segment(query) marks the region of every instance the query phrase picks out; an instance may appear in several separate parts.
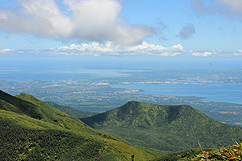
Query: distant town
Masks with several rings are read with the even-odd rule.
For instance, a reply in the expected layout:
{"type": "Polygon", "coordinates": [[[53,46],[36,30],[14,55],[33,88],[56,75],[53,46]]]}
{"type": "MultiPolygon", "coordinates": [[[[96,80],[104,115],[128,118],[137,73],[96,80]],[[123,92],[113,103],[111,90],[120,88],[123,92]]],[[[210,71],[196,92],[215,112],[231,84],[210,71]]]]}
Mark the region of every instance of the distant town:
{"type": "Polygon", "coordinates": [[[168,68],[167,70],[157,71],[151,71],[144,73],[141,72],[127,73],[131,76],[121,77],[97,78],[68,80],[50,81],[45,81],[35,80],[18,82],[1,80],[0,83],[2,90],[13,95],[17,95],[21,93],[26,93],[34,96],[43,101],[52,101],[58,104],[72,107],[82,111],[102,112],[121,106],[127,102],[133,100],[159,104],[165,104],[169,105],[180,104],[185,104],[190,105],[201,111],[216,120],[230,124],[237,125],[242,125],[242,109],[242,105],[238,104],[221,102],[213,102],[205,101],[201,98],[192,96],[173,97],[168,95],[150,94],[146,94],[142,92],[142,89],[132,89],[132,90],[121,88],[112,88],[111,86],[115,84],[173,84],[196,85],[204,85],[208,83],[242,84],[242,75],[240,70],[226,70],[222,69],[212,70],[209,69],[200,71],[192,70],[188,71],[184,69],[179,69],[171,71],[168,68]]]}

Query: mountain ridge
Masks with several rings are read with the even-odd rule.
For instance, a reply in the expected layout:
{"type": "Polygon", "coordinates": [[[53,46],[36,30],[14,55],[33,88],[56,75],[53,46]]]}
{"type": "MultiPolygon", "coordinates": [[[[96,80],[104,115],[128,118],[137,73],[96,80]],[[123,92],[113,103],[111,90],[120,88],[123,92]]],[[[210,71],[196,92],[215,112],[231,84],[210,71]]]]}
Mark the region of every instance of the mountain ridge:
{"type": "Polygon", "coordinates": [[[76,118],[83,118],[93,116],[99,113],[95,112],[86,112],[78,110],[68,106],[60,105],[54,102],[45,102],[48,104],[58,109],[67,114],[76,118]]]}
{"type": "Polygon", "coordinates": [[[2,104],[1,103],[0,109],[2,109],[15,112],[17,113],[26,114],[30,116],[31,117],[38,119],[42,119],[43,117],[41,113],[35,108],[31,108],[32,106],[36,106],[35,105],[29,102],[21,100],[20,98],[14,97],[13,97],[7,93],[4,92],[0,90],[0,99],[1,101],[5,101],[8,105],[9,104],[13,106],[5,106],[2,104]],[[10,108],[11,107],[13,108],[10,108]]]}
{"type": "Polygon", "coordinates": [[[203,148],[218,148],[221,146],[226,146],[234,144],[236,140],[238,143],[240,138],[242,138],[242,128],[235,126],[227,125],[216,121],[192,107],[187,105],[175,105],[171,106],[167,105],[160,105],[134,101],[130,101],[124,105],[115,109],[90,117],[80,119],[85,123],[93,128],[103,132],[107,132],[120,137],[130,142],[130,143],[154,148],[163,150],[175,151],[192,148],[198,148],[196,134],[199,133],[199,140],[203,148]]]}
{"type": "Polygon", "coordinates": [[[142,147],[136,147],[124,140],[120,138],[107,133],[102,133],[91,128],[76,118],[70,116],[30,95],[23,93],[14,97],[0,90],[0,146],[0,158],[4,160],[120,160],[125,161],[130,158],[131,153],[135,153],[138,160],[146,160],[153,159],[162,153],[157,150],[148,149],[143,150],[142,147]],[[41,118],[35,118],[30,112],[31,110],[36,112],[41,115],[41,118]],[[20,110],[21,108],[25,110],[20,110]]]}

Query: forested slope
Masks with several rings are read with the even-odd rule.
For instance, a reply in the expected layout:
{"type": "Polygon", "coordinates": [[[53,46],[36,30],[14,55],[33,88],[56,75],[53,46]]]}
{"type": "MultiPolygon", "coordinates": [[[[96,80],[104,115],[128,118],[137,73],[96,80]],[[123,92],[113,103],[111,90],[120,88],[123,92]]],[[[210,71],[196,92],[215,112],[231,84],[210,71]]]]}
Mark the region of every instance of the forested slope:
{"type": "Polygon", "coordinates": [[[198,148],[197,139],[197,131],[199,134],[199,140],[203,148],[218,148],[222,146],[227,146],[232,145],[242,137],[242,128],[240,127],[228,125],[218,122],[210,118],[201,112],[188,105],[176,105],[172,106],[166,105],[161,105],[132,101],[120,107],[94,116],[81,119],[84,122],[95,129],[105,132],[107,132],[123,138],[131,143],[163,150],[175,151],[192,148],[198,148]]]}
{"type": "Polygon", "coordinates": [[[0,92],[0,151],[0,158],[3,160],[77,160],[125,160],[130,159],[131,153],[136,154],[136,158],[139,160],[148,160],[153,159],[158,156],[161,152],[156,150],[144,150],[135,146],[120,138],[112,135],[94,130],[79,120],[66,114],[55,108],[27,94],[21,94],[15,97],[1,91],[0,92]]]}

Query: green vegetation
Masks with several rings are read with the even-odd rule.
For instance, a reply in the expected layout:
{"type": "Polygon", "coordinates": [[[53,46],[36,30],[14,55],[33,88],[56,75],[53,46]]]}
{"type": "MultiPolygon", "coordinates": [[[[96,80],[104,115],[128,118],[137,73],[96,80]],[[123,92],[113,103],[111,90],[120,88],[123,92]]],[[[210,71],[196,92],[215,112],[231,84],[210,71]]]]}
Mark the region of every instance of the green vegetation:
{"type": "Polygon", "coordinates": [[[107,155],[111,150],[109,146],[105,142],[99,141],[90,137],[83,135],[79,135],[69,132],[61,130],[49,129],[43,129],[43,130],[21,126],[6,118],[0,117],[1,124],[0,126],[1,130],[0,141],[1,148],[0,149],[0,156],[1,160],[64,160],[74,160],[78,158],[82,160],[89,160],[93,158],[98,158],[107,155]]]}
{"type": "Polygon", "coordinates": [[[239,127],[227,125],[213,120],[199,111],[190,106],[184,105],[179,105],[171,106],[132,101],[118,108],[91,117],[83,118],[84,123],[78,119],[66,114],[46,103],[41,101],[30,95],[23,93],[14,97],[4,92],[0,91],[0,156],[1,160],[82,160],[99,160],[122,161],[131,160],[130,155],[135,154],[135,160],[142,161],[150,160],[155,161],[192,160],[199,160],[203,159],[212,160],[241,160],[242,148],[241,144],[230,146],[242,137],[242,129],[239,127]],[[203,154],[200,149],[193,149],[198,147],[197,140],[197,130],[199,133],[198,138],[203,148],[214,148],[212,149],[203,149],[203,154]],[[89,127],[85,123],[101,131],[97,131],[89,127]],[[222,146],[229,148],[217,149],[222,146]],[[110,132],[111,134],[103,132],[110,132]],[[132,143],[137,145],[129,144],[132,143]]]}
{"type": "MultiPolygon", "coordinates": [[[[232,125],[242,126],[242,105],[238,104],[222,102],[218,102],[204,101],[203,98],[191,96],[184,96],[175,97],[164,95],[145,94],[141,92],[143,90],[127,90],[123,88],[111,88],[110,84],[119,84],[125,82],[129,84],[153,82],[165,82],[181,84],[186,82],[193,83],[201,83],[212,82],[229,83],[225,80],[232,76],[224,76],[220,68],[218,73],[221,77],[219,81],[217,76],[215,77],[211,76],[210,78],[206,77],[206,72],[203,74],[191,71],[187,74],[183,69],[179,69],[179,71],[167,71],[169,72],[161,71],[134,73],[128,77],[110,78],[83,79],[50,81],[38,81],[38,80],[18,82],[6,81],[0,81],[0,85],[5,91],[14,95],[24,92],[30,93],[37,98],[43,101],[52,101],[61,105],[69,106],[75,109],[83,111],[93,111],[101,113],[121,106],[129,101],[134,100],[142,102],[169,105],[175,105],[184,104],[189,105],[202,112],[217,121],[232,125]],[[196,74],[193,77],[190,73],[196,74]],[[183,77],[185,73],[187,77],[183,77]],[[216,77],[216,81],[212,79],[216,77]],[[179,76],[174,76],[178,74],[179,76]]],[[[73,116],[77,113],[64,108],[63,110],[72,116],[73,116]]],[[[236,79],[235,83],[239,83],[238,74],[234,74],[234,80],[236,79]]],[[[230,74],[230,70],[225,73],[230,74]]],[[[197,85],[191,85],[195,87],[197,85]]]]}
{"type": "Polygon", "coordinates": [[[72,108],[68,106],[59,105],[53,102],[45,102],[48,104],[54,107],[67,114],[76,118],[83,118],[93,116],[99,113],[96,112],[85,112],[78,110],[72,108]]]}
{"type": "Polygon", "coordinates": [[[216,150],[208,151],[204,150],[203,153],[200,154],[195,157],[194,157],[190,160],[205,160],[209,161],[220,160],[234,160],[232,161],[238,160],[242,160],[242,146],[241,142],[239,145],[237,142],[237,145],[235,145],[225,148],[218,149],[216,150]]]}
{"type": "Polygon", "coordinates": [[[198,148],[196,135],[198,130],[199,134],[199,140],[203,148],[218,148],[222,146],[228,146],[233,144],[241,138],[242,138],[242,128],[235,126],[227,125],[216,121],[210,118],[201,112],[188,105],[173,105],[175,106],[153,104],[141,102],[132,101],[120,107],[91,117],[80,119],[84,122],[95,129],[103,132],[107,132],[123,138],[133,144],[169,151],[177,151],[185,149],[198,148]]]}
{"type": "Polygon", "coordinates": [[[27,94],[21,94],[15,97],[1,91],[0,92],[0,156],[1,160],[66,160],[64,161],[73,160],[114,160],[127,161],[132,153],[136,155],[136,160],[149,160],[153,159],[163,152],[156,150],[150,150],[139,148],[118,137],[105,133],[99,132],[91,128],[76,118],[72,117],[49,105],[27,94]]]}
{"type": "MultiPolygon", "coordinates": [[[[201,150],[199,149],[186,149],[188,150],[184,150],[176,152],[169,152],[165,153],[159,157],[151,161],[171,161],[182,160],[186,160],[186,161],[191,159],[200,154],[202,154],[201,150]]],[[[204,149],[202,150],[206,150],[209,151],[213,149],[204,149]]]]}

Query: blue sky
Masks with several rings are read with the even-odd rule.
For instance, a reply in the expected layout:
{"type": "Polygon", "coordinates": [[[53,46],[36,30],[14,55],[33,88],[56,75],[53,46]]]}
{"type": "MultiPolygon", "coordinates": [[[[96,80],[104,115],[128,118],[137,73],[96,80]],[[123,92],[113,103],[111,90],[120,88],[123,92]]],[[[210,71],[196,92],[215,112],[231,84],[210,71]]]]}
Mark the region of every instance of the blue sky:
{"type": "Polygon", "coordinates": [[[242,0],[148,0],[47,0],[0,0],[0,54],[8,54],[15,53],[22,54],[26,53],[35,54],[93,55],[97,56],[108,55],[112,55],[119,56],[123,55],[156,56],[169,56],[206,57],[241,57],[242,53],[242,0]]]}

